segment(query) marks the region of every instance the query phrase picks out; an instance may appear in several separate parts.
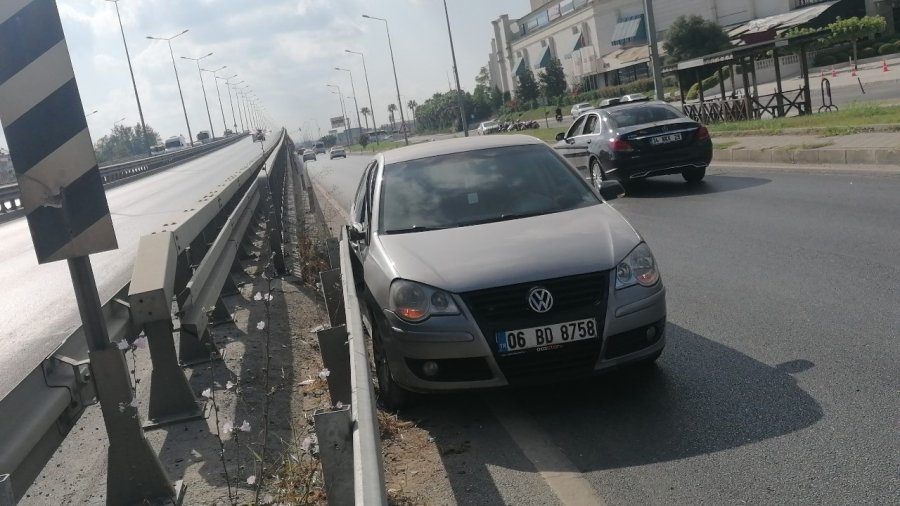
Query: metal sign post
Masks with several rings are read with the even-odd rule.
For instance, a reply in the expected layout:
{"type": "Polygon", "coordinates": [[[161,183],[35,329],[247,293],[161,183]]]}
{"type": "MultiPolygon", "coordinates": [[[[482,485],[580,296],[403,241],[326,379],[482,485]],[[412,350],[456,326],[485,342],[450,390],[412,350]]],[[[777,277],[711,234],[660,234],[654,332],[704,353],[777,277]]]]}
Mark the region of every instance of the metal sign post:
{"type": "Polygon", "coordinates": [[[144,437],[133,400],[130,379],[122,351],[110,343],[89,258],[89,254],[116,249],[117,242],[58,10],[54,0],[3,0],[0,4],[0,120],[5,132],[38,262],[42,264],[64,259],[68,262],[89,351],[92,372],[109,439],[107,486],[107,503],[116,505],[179,501],[181,494],[176,493],[154,452],[144,437]]]}

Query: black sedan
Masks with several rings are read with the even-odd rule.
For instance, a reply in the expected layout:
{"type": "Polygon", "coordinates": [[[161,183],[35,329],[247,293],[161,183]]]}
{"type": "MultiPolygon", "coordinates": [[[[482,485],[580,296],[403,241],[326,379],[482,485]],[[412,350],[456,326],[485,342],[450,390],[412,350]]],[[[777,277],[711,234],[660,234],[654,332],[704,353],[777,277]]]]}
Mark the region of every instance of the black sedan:
{"type": "Polygon", "coordinates": [[[557,143],[554,148],[596,184],[603,180],[614,179],[624,182],[660,175],[681,174],[688,183],[696,183],[701,181],[712,158],[712,144],[708,130],[702,125],[666,103],[657,101],[623,102],[583,113],[566,132],[557,135],[557,143]]]}

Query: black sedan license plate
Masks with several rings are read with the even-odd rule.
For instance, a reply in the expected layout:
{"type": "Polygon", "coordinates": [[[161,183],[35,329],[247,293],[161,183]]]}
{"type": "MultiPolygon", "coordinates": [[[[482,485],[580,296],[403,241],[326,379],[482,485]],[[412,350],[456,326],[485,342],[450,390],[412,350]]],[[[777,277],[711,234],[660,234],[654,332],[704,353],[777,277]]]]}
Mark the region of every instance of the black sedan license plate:
{"type": "Polygon", "coordinates": [[[659,145],[664,144],[681,141],[682,139],[682,134],[678,133],[673,134],[665,135],[650,138],[650,143],[653,145],[659,145]]]}
{"type": "Polygon", "coordinates": [[[570,342],[588,339],[595,339],[599,337],[598,327],[594,318],[529,328],[497,332],[495,336],[498,353],[502,354],[534,349],[541,351],[549,347],[554,348],[570,342]]]}

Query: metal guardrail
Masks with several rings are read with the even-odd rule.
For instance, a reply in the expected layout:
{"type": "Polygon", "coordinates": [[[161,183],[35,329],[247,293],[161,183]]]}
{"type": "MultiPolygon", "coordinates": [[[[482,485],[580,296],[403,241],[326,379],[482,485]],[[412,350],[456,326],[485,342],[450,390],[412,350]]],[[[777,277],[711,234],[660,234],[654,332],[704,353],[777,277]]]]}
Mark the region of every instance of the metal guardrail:
{"type": "MultiPolygon", "coordinates": [[[[182,362],[193,353],[209,361],[210,350],[198,344],[198,339],[185,338],[191,331],[203,337],[209,324],[206,311],[224,288],[230,290],[228,275],[250,223],[268,188],[258,177],[264,167],[273,167],[280,151],[284,150],[286,134],[282,131],[281,140],[262,152],[260,157],[228,178],[217,189],[202,197],[199,204],[167,221],[167,227],[141,238],[133,279],[101,307],[111,341],[133,342],[143,330],[147,335],[153,362],[150,395],[150,428],[195,417],[202,414],[175,355],[171,309],[173,298],[178,302],[182,334],[182,362]]],[[[80,327],[70,335],[0,402],[0,476],[7,475],[0,485],[12,490],[13,499],[21,497],[88,406],[96,403],[97,394],[83,331],[80,327]]],[[[130,486],[127,480],[122,480],[122,487],[130,486]]],[[[122,473],[139,471],[125,468],[122,473]]]]}
{"type": "Polygon", "coordinates": [[[328,378],[329,394],[336,409],[315,412],[314,418],[319,444],[327,495],[332,504],[354,504],[364,506],[379,506],[387,504],[382,451],[373,384],[356,286],[351,262],[347,228],[342,229],[339,249],[340,261],[340,289],[326,287],[335,277],[335,270],[321,273],[322,283],[328,309],[343,305],[344,315],[342,324],[317,332],[323,361],[331,373],[328,378]],[[341,405],[349,400],[349,407],[341,405]]]}
{"type": "MultiPolygon", "coordinates": [[[[177,165],[238,141],[244,138],[249,134],[238,134],[205,144],[171,153],[163,154],[122,163],[101,166],[100,171],[104,186],[113,187],[143,176],[177,165]]],[[[0,185],[0,217],[9,214],[23,210],[18,184],[0,185]]]]}

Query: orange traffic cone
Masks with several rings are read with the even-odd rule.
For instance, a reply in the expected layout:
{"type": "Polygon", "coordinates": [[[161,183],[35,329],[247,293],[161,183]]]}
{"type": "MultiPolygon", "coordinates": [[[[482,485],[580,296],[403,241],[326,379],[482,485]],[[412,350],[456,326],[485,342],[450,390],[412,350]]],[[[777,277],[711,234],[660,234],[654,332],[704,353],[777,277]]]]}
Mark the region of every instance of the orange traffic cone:
{"type": "Polygon", "coordinates": [[[831,73],[832,78],[837,77],[837,75],[838,75],[834,67],[835,66],[832,66],[831,73]]]}
{"type": "Polygon", "coordinates": [[[888,72],[889,70],[887,63],[885,59],[883,59],[882,62],[882,71],[884,72],[888,72]]]}
{"type": "Polygon", "coordinates": [[[853,65],[852,69],[851,76],[856,77],[858,76],[857,71],[857,66],[855,65],[853,65]]]}

